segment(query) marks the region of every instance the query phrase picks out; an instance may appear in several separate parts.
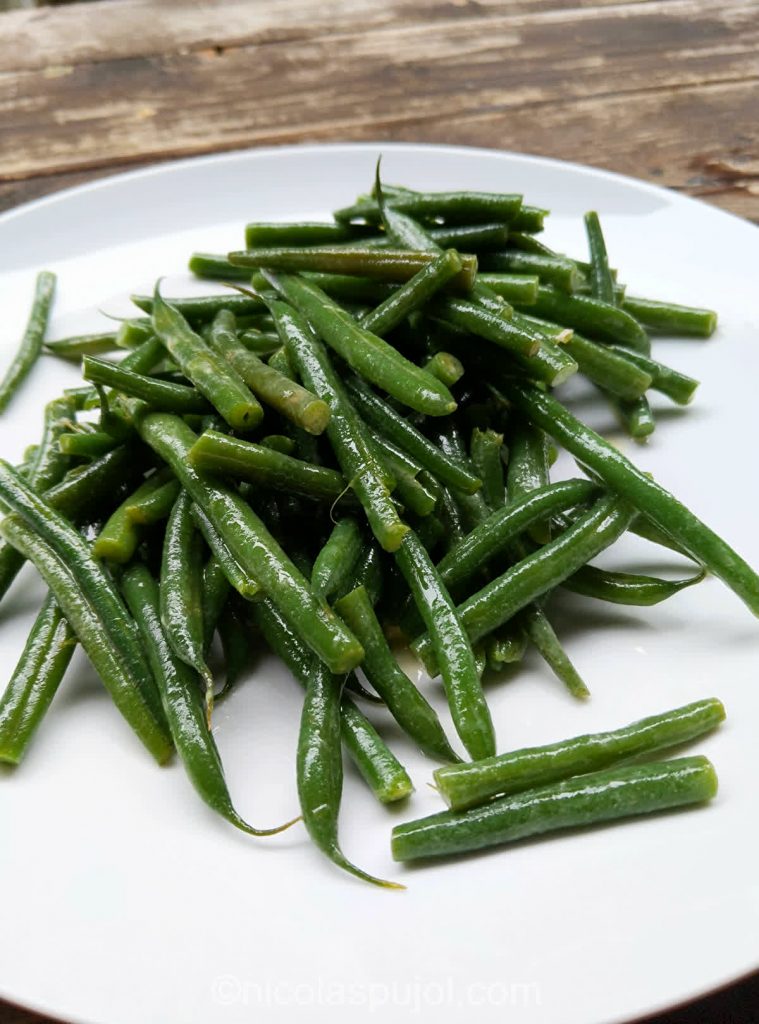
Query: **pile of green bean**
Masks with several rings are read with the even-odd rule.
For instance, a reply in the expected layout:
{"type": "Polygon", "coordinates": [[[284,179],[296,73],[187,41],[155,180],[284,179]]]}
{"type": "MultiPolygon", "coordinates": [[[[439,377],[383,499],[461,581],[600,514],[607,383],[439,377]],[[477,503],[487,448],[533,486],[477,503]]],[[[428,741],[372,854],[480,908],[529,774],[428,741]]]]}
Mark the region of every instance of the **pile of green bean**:
{"type": "Polygon", "coordinates": [[[588,260],[556,253],[538,239],[547,213],[516,196],[476,192],[423,193],[376,183],[374,189],[325,223],[250,223],[242,252],[191,256],[193,274],[229,284],[222,292],[189,298],[135,295],[136,314],[113,331],[46,342],[55,278],[40,274],[28,330],[0,390],[2,411],[42,352],[81,363],[84,381],[47,405],[42,436],[16,467],[0,461],[0,600],[28,559],[49,589],[0,704],[0,761],[19,763],[55,695],[77,644],[84,650],[132,731],[160,764],[177,752],[202,799],[231,823],[257,836],[288,827],[255,828],[238,815],[229,792],[211,728],[213,708],[245,675],[253,648],[266,644],[305,689],[296,768],[301,817],[315,843],[336,865],[386,887],[345,858],[338,840],[343,746],[380,803],[408,798],[412,781],[373,723],[390,715],[420,750],[443,765],[434,777],[451,810],[395,828],[392,853],[400,860],[467,850],[540,832],[706,800],[715,792],[714,770],[703,757],[629,766],[625,761],[699,735],[722,720],[721,704],[709,700],[618,732],[500,756],[484,686],[489,674],[517,665],[532,646],[574,698],[590,693],[551,624],[548,603],[556,588],[616,604],[653,606],[714,573],[759,615],[759,577],[745,561],[670,493],[575,416],[556,394],[567,378],[582,374],[614,408],[632,438],[646,438],[654,428],[650,391],[682,405],[691,401],[698,382],[650,357],[652,334],[709,337],[717,322],[711,311],[629,296],[609,260],[597,215],[587,214],[588,260]],[[601,569],[591,562],[627,531],[691,557],[694,571],[678,581],[601,569]],[[465,763],[427,697],[402,669],[389,643],[403,639],[442,684],[465,763]],[[557,445],[574,457],[581,471],[569,479],[549,479],[557,445]],[[120,362],[102,356],[127,348],[120,362]]]}

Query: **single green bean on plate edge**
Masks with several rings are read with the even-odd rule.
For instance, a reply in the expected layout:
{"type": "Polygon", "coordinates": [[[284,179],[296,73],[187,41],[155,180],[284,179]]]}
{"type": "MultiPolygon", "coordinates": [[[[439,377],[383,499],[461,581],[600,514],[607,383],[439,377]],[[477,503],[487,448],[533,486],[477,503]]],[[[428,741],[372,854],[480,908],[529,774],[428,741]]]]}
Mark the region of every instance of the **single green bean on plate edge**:
{"type": "Polygon", "coordinates": [[[625,498],[656,525],[669,535],[699,562],[720,578],[741,598],[755,615],[759,615],[759,576],[724,540],[717,535],[676,498],[636,466],[619,451],[579,420],[554,397],[526,383],[512,381],[504,386],[504,395],[524,414],[544,430],[609,487],[625,498]]]}
{"type": "Polygon", "coordinates": [[[688,336],[706,338],[713,334],[717,325],[717,314],[711,310],[626,295],[621,304],[623,309],[637,319],[646,328],[676,336],[688,336]]]}
{"type": "Polygon", "coordinates": [[[649,764],[617,767],[500,798],[475,808],[460,812],[447,811],[394,827],[392,837],[393,858],[400,861],[462,853],[571,827],[588,826],[619,819],[708,801],[716,795],[718,782],[714,768],[706,758],[697,756],[649,764]]]}
{"type": "Polygon", "coordinates": [[[41,353],[55,291],[56,279],[55,275],[47,271],[41,271],[36,278],[34,295],[28,321],[18,349],[11,363],[0,382],[0,415],[4,411],[37,361],[41,353]]]}

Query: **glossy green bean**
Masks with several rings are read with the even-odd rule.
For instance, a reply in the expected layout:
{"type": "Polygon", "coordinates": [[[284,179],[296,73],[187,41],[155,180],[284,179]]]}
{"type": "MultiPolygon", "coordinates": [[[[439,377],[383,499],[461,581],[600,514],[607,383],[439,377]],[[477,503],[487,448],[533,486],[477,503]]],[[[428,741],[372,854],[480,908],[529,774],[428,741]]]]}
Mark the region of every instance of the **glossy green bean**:
{"type": "Polygon", "coordinates": [[[116,332],[102,332],[89,334],[73,336],[44,343],[44,352],[68,361],[79,362],[84,355],[98,355],[114,351],[119,347],[116,340],[116,332]]]}
{"type": "Polygon", "coordinates": [[[164,302],[156,290],[152,316],[153,326],[159,338],[185,375],[208,400],[233,429],[250,430],[259,423],[263,415],[263,410],[255,397],[233,369],[207,346],[201,337],[191,329],[182,314],[164,302]]]}
{"type": "MultiPolygon", "coordinates": [[[[230,593],[231,586],[220,560],[212,552],[207,560],[203,569],[202,586],[202,616],[204,636],[204,649],[207,654],[210,647],[220,619],[230,593]]],[[[193,506],[193,517],[198,527],[198,522],[194,515],[198,506],[193,506]]]]}
{"type": "Polygon", "coordinates": [[[590,691],[563,647],[551,623],[538,603],[529,604],[520,614],[519,621],[527,638],[535,647],[556,676],[574,698],[582,700],[590,697],[590,691]]]}
{"type": "Polygon", "coordinates": [[[482,804],[494,797],[509,795],[577,776],[599,771],[644,755],[659,753],[695,739],[715,729],[725,718],[725,709],[719,700],[709,698],[645,718],[614,730],[577,736],[551,744],[512,751],[482,762],[442,767],[434,772],[436,786],[450,808],[458,812],[482,804]]]}
{"type": "Polygon", "coordinates": [[[581,595],[619,604],[650,607],[670,598],[680,591],[703,581],[705,574],[703,570],[687,578],[675,580],[668,580],[652,576],[603,570],[587,564],[562,583],[563,588],[581,595]]]}
{"type": "Polygon", "coordinates": [[[565,351],[577,362],[580,372],[607,391],[623,400],[633,401],[641,397],[649,387],[654,386],[653,378],[644,365],[643,360],[647,365],[651,361],[635,352],[625,349],[594,342],[573,331],[572,336],[564,344],[565,351]]]}
{"type": "MultiPolygon", "coordinates": [[[[507,468],[507,481],[509,501],[513,503],[535,490],[544,488],[550,483],[548,452],[548,438],[544,432],[535,428],[527,421],[516,419],[510,426],[508,443],[509,449],[509,460],[507,468]]],[[[546,543],[550,538],[550,520],[532,522],[529,533],[538,544],[546,543]]]]}
{"type": "Polygon", "coordinates": [[[621,399],[613,395],[608,396],[612,408],[616,413],[622,427],[629,436],[636,440],[645,440],[655,431],[655,420],[649,403],[645,395],[633,400],[621,399]]]}
{"type": "Polygon", "coordinates": [[[504,505],[506,496],[502,456],[503,448],[503,435],[491,430],[481,430],[475,427],[472,433],[470,445],[470,454],[473,467],[483,482],[482,494],[490,509],[495,510],[504,505]]]}
{"type": "Polygon", "coordinates": [[[142,538],[141,522],[130,513],[131,508],[136,507],[140,509],[151,500],[157,491],[166,492],[167,487],[174,491],[175,496],[179,486],[173,484],[166,473],[160,471],[145,481],[115,509],[93,541],[92,550],[93,556],[117,564],[126,564],[132,559],[142,538]]]}
{"type": "MultiPolygon", "coordinates": [[[[512,221],[522,208],[522,197],[518,195],[482,192],[421,192],[405,190],[397,192],[385,185],[385,197],[392,208],[416,218],[443,218],[449,225],[487,223],[512,221]]],[[[381,217],[377,200],[370,197],[361,197],[355,204],[334,212],[335,219],[340,222],[348,222],[359,218],[375,224],[381,217]]]]}
{"type": "Polygon", "coordinates": [[[456,608],[426,551],[414,532],[410,531],[396,554],[396,561],[412,593],[417,609],[429,633],[443,680],[451,713],[457,732],[470,755],[474,758],[491,756],[495,750],[495,738],[491,716],[484,697],[471,646],[456,608]]]}
{"type": "Polygon", "coordinates": [[[250,272],[249,268],[232,264],[226,255],[194,252],[187,263],[189,271],[199,278],[223,281],[240,281],[248,283],[250,279],[250,272]]]}
{"type": "Polygon", "coordinates": [[[528,306],[536,301],[540,279],[537,275],[510,273],[478,273],[477,281],[490,289],[510,303],[528,306]]]}
{"type": "Polygon", "coordinates": [[[464,373],[464,366],[458,358],[450,353],[441,350],[434,353],[424,365],[424,369],[450,388],[460,380],[464,373]]]}
{"type": "Polygon", "coordinates": [[[214,526],[209,517],[200,505],[194,503],[191,513],[196,526],[202,535],[214,558],[218,563],[230,586],[244,598],[248,600],[252,600],[260,596],[261,588],[259,584],[251,575],[235,556],[214,526]]]}
{"type": "Polygon", "coordinates": [[[76,643],[75,635],[52,595],[48,593],[34,622],[19,660],[0,700],[0,761],[9,764],[20,763],[58,688],[71,659],[76,643]]]}
{"type": "Polygon", "coordinates": [[[292,275],[273,275],[267,272],[265,276],[277,291],[295,307],[327,344],[357,372],[415,411],[432,416],[446,415],[456,409],[456,404],[448,389],[433,377],[412,363],[388,343],[355,323],[350,316],[315,286],[292,275]]]}
{"type": "Polygon", "coordinates": [[[363,540],[359,526],[355,519],[348,517],[338,520],[329,537],[316,558],[311,575],[311,583],[314,593],[327,601],[345,585],[351,576],[363,546],[363,540]]]}
{"type": "Polygon", "coordinates": [[[443,252],[397,289],[378,306],[361,319],[361,327],[382,338],[415,311],[424,307],[432,297],[461,271],[462,264],[459,255],[455,250],[450,249],[443,252]]]}
{"type": "MultiPolygon", "coordinates": [[[[577,290],[584,279],[575,262],[567,258],[557,255],[536,254],[517,251],[505,251],[483,254],[481,261],[481,270],[487,274],[513,274],[537,276],[541,282],[552,286],[564,293],[571,294],[577,290]]],[[[537,288],[530,293],[530,301],[523,304],[530,305],[537,301],[537,288]]]]}
{"type": "Polygon", "coordinates": [[[591,211],[585,214],[584,221],[590,254],[590,284],[591,294],[597,299],[610,305],[616,305],[614,281],[610,271],[605,241],[597,212],[591,211]]]}
{"type": "Polygon", "coordinates": [[[198,437],[179,418],[165,414],[152,413],[143,416],[139,423],[140,435],[170,466],[192,498],[201,507],[236,559],[278,606],[304,642],[336,672],[347,672],[359,663],[363,654],[360,644],[352,637],[330,609],[316,598],[302,575],[248,504],[235,492],[200,473],[189,463],[188,454],[198,437]]]}
{"type": "Polygon", "coordinates": [[[622,309],[586,295],[579,294],[569,295],[550,287],[540,286],[535,303],[527,307],[525,311],[554,322],[565,324],[594,338],[623,346],[646,355],[650,353],[650,342],[645,331],[631,315],[622,309]]]}
{"type": "Polygon", "coordinates": [[[81,575],[74,572],[75,565],[61,557],[46,540],[31,528],[18,515],[8,515],[0,524],[0,534],[34,565],[44,580],[112,698],[116,706],[143,744],[159,763],[164,763],[171,755],[172,743],[166,728],[155,712],[130,670],[123,655],[123,648],[113,643],[112,636],[112,623],[105,620],[95,604],[85,593],[81,583],[81,575]]]}
{"type": "MultiPolygon", "coordinates": [[[[116,334],[116,344],[118,348],[135,349],[156,338],[149,318],[134,318],[121,321],[116,334]]],[[[160,352],[164,351],[161,345],[160,352]]]]}
{"type": "Polygon", "coordinates": [[[609,821],[709,801],[717,792],[717,778],[712,764],[705,757],[689,757],[659,763],[613,768],[505,797],[463,812],[449,811],[394,827],[391,851],[396,861],[462,853],[567,828],[594,825],[609,821]]]}
{"type": "Polygon", "coordinates": [[[145,489],[142,493],[135,492],[124,501],[123,505],[127,518],[133,523],[139,525],[150,525],[167,519],[179,493],[180,483],[167,472],[159,470],[151,479],[153,486],[145,489]]]}
{"type": "Polygon", "coordinates": [[[214,318],[209,337],[210,345],[237,373],[258,399],[279,412],[297,426],[313,434],[322,434],[329,420],[330,414],[329,406],[325,402],[279,371],[271,363],[267,365],[239,341],[236,333],[234,314],[222,309],[214,318]]]}
{"type": "Polygon", "coordinates": [[[144,401],[153,408],[182,415],[194,413],[207,413],[211,408],[207,400],[195,388],[139,374],[107,361],[86,355],[83,360],[83,375],[85,380],[115,389],[144,401]]]}
{"type": "Polygon", "coordinates": [[[620,452],[571,414],[558,400],[528,385],[515,381],[508,384],[508,398],[526,415],[549,434],[610,487],[628,500],[657,526],[670,536],[698,561],[720,578],[744,601],[754,614],[759,615],[759,576],[729,545],[664,488],[635,466],[620,452]]]}
{"type": "Polygon", "coordinates": [[[37,361],[42,351],[45,334],[55,293],[56,277],[52,272],[42,271],[37,276],[32,304],[26,327],[17,351],[14,356],[0,383],[0,415],[4,411],[37,361]]]}
{"type": "Polygon", "coordinates": [[[638,297],[626,296],[622,302],[622,308],[642,324],[645,328],[666,334],[706,338],[713,334],[717,325],[717,314],[711,310],[638,297]]]}
{"type": "Polygon", "coordinates": [[[678,404],[686,405],[691,402],[699,385],[698,381],[670,367],[639,354],[620,349],[618,351],[633,363],[644,373],[650,376],[652,389],[664,394],[678,404]]]}
{"type": "MultiPolygon", "coordinates": [[[[259,297],[252,293],[242,294],[229,290],[217,295],[172,297],[163,300],[175,309],[191,324],[205,324],[211,322],[220,310],[226,310],[237,316],[243,316],[265,312],[265,307],[259,297]]],[[[136,306],[149,315],[153,313],[154,303],[153,295],[132,295],[131,300],[136,306]]]]}

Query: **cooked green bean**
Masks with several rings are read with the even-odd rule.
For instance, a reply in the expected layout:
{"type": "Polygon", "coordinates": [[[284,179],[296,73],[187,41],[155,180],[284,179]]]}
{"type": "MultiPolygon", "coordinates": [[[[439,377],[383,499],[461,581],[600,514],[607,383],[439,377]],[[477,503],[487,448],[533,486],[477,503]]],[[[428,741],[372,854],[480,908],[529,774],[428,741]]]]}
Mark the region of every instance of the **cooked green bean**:
{"type": "Polygon", "coordinates": [[[205,413],[211,410],[208,401],[195,388],[139,374],[107,361],[86,355],[83,360],[83,373],[84,379],[104,386],[108,386],[142,400],[155,409],[182,414],[205,413]]]}
{"type": "Polygon", "coordinates": [[[141,526],[143,522],[133,516],[130,510],[135,507],[140,509],[151,501],[157,490],[166,494],[168,488],[176,495],[178,484],[174,484],[165,472],[160,472],[155,474],[139,486],[136,491],[121,503],[111,515],[102,528],[93,542],[92,551],[93,556],[117,564],[126,564],[132,559],[140,543],[142,534],[141,526]]]}
{"type": "Polygon", "coordinates": [[[486,647],[487,665],[492,671],[500,672],[504,665],[515,664],[522,660],[527,646],[527,636],[519,621],[520,616],[516,616],[513,620],[496,630],[488,637],[486,647]]]}
{"type": "Polygon", "coordinates": [[[378,306],[360,320],[362,328],[382,338],[415,311],[423,307],[441,288],[461,271],[462,264],[459,255],[455,250],[450,249],[443,252],[397,289],[378,306]]]}
{"type": "Polygon", "coordinates": [[[116,340],[116,332],[102,332],[83,335],[78,335],[44,343],[44,352],[68,361],[79,362],[84,355],[98,355],[114,351],[119,347],[116,340]]]}
{"type": "MultiPolygon", "coordinates": [[[[507,470],[507,480],[509,501],[513,503],[535,490],[545,488],[549,483],[548,439],[545,433],[523,420],[516,419],[511,425],[508,439],[509,459],[507,470]]],[[[537,543],[546,543],[550,538],[550,524],[548,520],[534,522],[530,527],[530,534],[537,543]]]]}
{"type": "MultiPolygon", "coordinates": [[[[543,282],[556,288],[562,292],[570,294],[578,290],[583,278],[575,262],[563,256],[535,254],[518,251],[484,253],[481,259],[481,270],[487,274],[512,274],[536,276],[543,282]]],[[[537,301],[537,287],[530,292],[530,300],[522,304],[529,305],[537,301]]]]}
{"type": "Polygon", "coordinates": [[[581,595],[619,604],[650,607],[668,599],[682,590],[701,582],[705,577],[705,571],[701,571],[687,578],[675,580],[668,580],[646,575],[607,571],[587,564],[562,583],[563,588],[581,595]]]}
{"type": "MultiPolygon", "coordinates": [[[[470,224],[512,221],[520,212],[522,205],[522,197],[518,195],[482,192],[420,192],[405,190],[401,193],[385,186],[385,193],[388,204],[399,211],[417,218],[444,218],[447,224],[470,224]]],[[[381,218],[377,200],[369,197],[362,197],[353,205],[334,212],[335,219],[341,223],[359,219],[375,223],[381,218]]]]}
{"type": "Polygon", "coordinates": [[[356,377],[349,377],[345,382],[348,391],[360,414],[369,424],[410,455],[421,465],[441,481],[466,493],[473,493],[481,487],[481,481],[466,464],[445,454],[412,424],[369,388],[363,381],[356,377]]]}
{"type": "Polygon", "coordinates": [[[585,214],[584,220],[590,253],[590,282],[591,294],[602,302],[612,305],[616,305],[615,297],[614,280],[610,271],[605,241],[598,215],[594,210],[585,214]]]}
{"type": "MultiPolygon", "coordinates": [[[[471,642],[475,642],[508,620],[525,606],[556,586],[621,536],[635,514],[626,503],[613,496],[601,498],[569,528],[541,548],[524,558],[469,598],[457,610],[471,642]]],[[[438,667],[438,657],[430,636],[422,636],[411,645],[431,672],[438,667]]]]}
{"type": "Polygon", "coordinates": [[[540,279],[537,275],[510,273],[478,273],[477,280],[480,284],[484,285],[509,302],[528,306],[536,301],[540,279]]]}
{"type": "Polygon", "coordinates": [[[450,353],[441,350],[434,353],[424,365],[424,369],[450,388],[460,380],[464,373],[464,367],[460,360],[450,353]]]}
{"type": "Polygon", "coordinates": [[[621,425],[629,436],[637,440],[643,440],[649,437],[655,429],[655,421],[648,400],[644,395],[632,400],[621,399],[611,394],[609,398],[611,406],[616,412],[621,425]]]}
{"type": "Polygon", "coordinates": [[[420,467],[411,460],[408,455],[381,435],[377,435],[373,439],[381,460],[388,468],[396,481],[395,492],[404,509],[420,517],[426,517],[434,511],[437,501],[437,493],[419,480],[420,467]]]}
{"type": "Polygon", "coordinates": [[[265,276],[279,294],[294,306],[326,343],[357,372],[409,407],[422,414],[434,416],[446,415],[456,409],[456,403],[447,388],[437,380],[404,357],[401,353],[383,340],[360,326],[322,291],[312,284],[292,275],[274,275],[267,272],[265,276]]]}
{"type": "Polygon", "coordinates": [[[495,751],[495,738],[491,716],[485,700],[472,649],[453,601],[423,546],[414,532],[410,531],[394,557],[412,593],[417,609],[427,628],[443,680],[447,698],[456,730],[470,755],[474,758],[491,756],[495,751]]]}
{"type": "Polygon", "coordinates": [[[313,592],[327,601],[345,585],[351,576],[363,546],[363,539],[358,525],[355,519],[346,517],[337,522],[329,537],[316,558],[311,575],[311,583],[313,592]]]}
{"type": "MultiPolygon", "coordinates": [[[[203,569],[202,590],[202,615],[204,634],[204,649],[207,654],[213,640],[219,621],[228,599],[231,587],[221,562],[212,551],[203,569]]],[[[199,529],[198,521],[195,515],[198,506],[193,506],[193,517],[199,529]]]]}
{"type": "Polygon", "coordinates": [[[717,314],[711,310],[631,296],[626,296],[622,302],[622,308],[648,329],[667,334],[707,338],[712,335],[717,325],[717,314]]]}
{"type": "Polygon", "coordinates": [[[218,620],[217,627],[222,649],[224,662],[224,685],[214,697],[215,703],[227,696],[247,670],[250,662],[251,648],[251,630],[248,623],[242,615],[237,600],[233,596],[226,604],[218,620]]]}
{"type": "Polygon", "coordinates": [[[140,525],[150,525],[167,519],[178,495],[180,488],[179,482],[168,473],[160,470],[148,482],[152,482],[154,486],[146,489],[142,493],[135,492],[124,501],[124,509],[127,517],[132,523],[140,525]]]}
{"type": "Polygon", "coordinates": [[[253,330],[243,330],[238,333],[238,339],[245,349],[261,357],[270,356],[281,350],[282,344],[279,338],[275,333],[263,332],[257,329],[253,330]]]}
{"type": "Polygon", "coordinates": [[[160,764],[171,756],[172,744],[167,731],[129,669],[121,647],[117,647],[112,640],[112,623],[103,618],[97,607],[85,593],[81,585],[81,574],[74,573],[75,563],[65,561],[46,540],[15,515],[10,515],[0,522],[0,534],[34,565],[46,583],[118,709],[144,745],[160,764]]]}
{"type": "Polygon", "coordinates": [[[136,349],[155,338],[151,322],[148,318],[122,320],[116,334],[116,344],[118,348],[136,349]]]}
{"type": "Polygon", "coordinates": [[[233,429],[250,430],[261,420],[263,413],[261,406],[245,384],[230,366],[207,346],[203,339],[192,330],[182,315],[162,300],[157,290],[154,297],[152,319],[154,328],[159,338],[185,375],[208,400],[233,429]]]}
{"type": "Polygon", "coordinates": [[[759,576],[723,539],[719,537],[676,498],[634,465],[620,452],[575,417],[555,398],[527,384],[515,381],[508,384],[508,397],[526,415],[549,434],[610,487],[629,500],[633,505],[679,544],[698,561],[720,578],[744,601],[754,614],[759,615],[759,576]]]}
{"type": "Polygon", "coordinates": [[[577,776],[599,771],[644,755],[649,755],[679,746],[712,731],[725,719],[725,709],[719,700],[709,698],[645,718],[614,730],[578,736],[547,745],[520,749],[503,754],[482,762],[441,767],[434,772],[436,786],[450,808],[458,812],[482,804],[494,797],[514,794],[577,776]]]}
{"type": "Polygon", "coordinates": [[[202,617],[202,589],[203,559],[202,548],[192,515],[192,499],[186,491],[180,491],[169,517],[165,530],[160,578],[160,605],[161,621],[168,640],[176,656],[196,672],[205,685],[207,714],[209,723],[213,706],[213,676],[205,660],[204,627],[202,617]]]}
{"type": "Polygon", "coordinates": [[[188,262],[188,268],[195,276],[206,279],[225,281],[229,280],[249,282],[250,278],[250,270],[246,267],[233,265],[225,254],[193,253],[188,262]]]}
{"type": "MultiPolygon", "coordinates": [[[[164,301],[174,308],[191,324],[206,324],[213,320],[220,310],[226,310],[237,316],[244,316],[263,312],[265,308],[259,297],[252,293],[240,294],[229,290],[217,295],[164,298],[164,301]]],[[[135,305],[149,315],[153,313],[154,303],[153,296],[143,295],[132,295],[131,300],[135,305]]]]}
{"type": "Polygon", "coordinates": [[[327,606],[318,601],[302,575],[248,504],[235,492],[199,473],[189,462],[188,454],[198,437],[177,417],[168,414],[150,413],[140,418],[139,429],[142,437],[170,466],[192,498],[204,511],[236,559],[278,606],[304,642],[336,672],[347,672],[359,663],[363,654],[361,647],[327,606]]]}
{"type": "Polygon", "coordinates": [[[527,606],[520,614],[519,620],[527,638],[535,647],[544,660],[573,697],[582,700],[590,697],[590,691],[564,649],[551,623],[539,605],[535,603],[527,606]]]}
{"type": "Polygon", "coordinates": [[[387,473],[378,460],[367,430],[352,405],[339,378],[332,367],[327,352],[296,312],[283,303],[271,302],[271,308],[279,330],[304,382],[330,405],[331,413],[327,434],[343,474],[364,508],[371,529],[381,546],[388,551],[396,550],[409,529],[400,518],[390,495],[387,473]]]}
{"type": "Polygon", "coordinates": [[[474,428],[471,439],[470,452],[472,463],[476,472],[483,482],[482,494],[490,509],[495,510],[503,506],[506,497],[502,459],[503,443],[503,435],[491,430],[482,430],[474,428]]]}
{"type": "MultiPolygon", "coordinates": [[[[341,707],[341,729],[342,741],[364,780],[381,803],[392,803],[406,798],[413,790],[413,786],[404,768],[389,749],[367,718],[345,695],[341,707]]],[[[267,598],[253,605],[254,618],[268,645],[285,663],[301,686],[306,688],[313,663],[313,658],[272,603],[267,598]]]]}
{"type": "Polygon", "coordinates": [[[278,371],[271,363],[267,365],[241,343],[236,335],[234,314],[226,310],[220,310],[213,321],[209,337],[211,348],[224,358],[256,396],[264,403],[275,409],[296,425],[313,434],[321,434],[328,423],[330,414],[329,406],[323,401],[297,383],[278,371]]]}
{"type": "Polygon", "coordinates": [[[571,827],[585,826],[708,801],[717,793],[717,779],[713,766],[705,757],[692,757],[638,766],[618,767],[501,798],[464,812],[447,811],[395,827],[392,836],[392,852],[396,861],[462,853],[571,827]]]}
{"type": "Polygon", "coordinates": [[[341,744],[341,696],[343,685],[342,679],[330,673],[323,664],[314,660],[307,684],[297,750],[297,778],[299,799],[304,823],[314,843],[335,864],[364,881],[386,888],[404,888],[394,883],[385,881],[370,875],[350,862],[342,852],[338,839],[338,818],[343,778],[341,744]]]}
{"type": "Polygon", "coordinates": [[[645,331],[631,315],[622,309],[586,295],[579,294],[569,295],[550,287],[540,286],[535,303],[527,307],[525,311],[551,321],[562,323],[600,340],[620,345],[646,355],[650,353],[650,342],[645,331]]]}
{"type": "Polygon", "coordinates": [[[25,331],[17,351],[0,384],[0,415],[3,412],[37,361],[41,353],[55,291],[56,277],[52,272],[42,271],[37,275],[32,305],[25,331]]]}
{"type": "Polygon", "coordinates": [[[246,247],[250,249],[261,247],[280,246],[313,246],[340,243],[363,238],[367,233],[366,229],[359,226],[348,225],[326,222],[269,223],[263,222],[254,222],[246,225],[245,232],[246,247]]]}
{"type": "Polygon", "coordinates": [[[563,344],[566,352],[577,362],[580,372],[607,391],[623,400],[633,401],[641,397],[649,387],[655,387],[652,376],[646,367],[651,361],[637,353],[630,350],[594,342],[573,331],[572,336],[563,344]]]}
{"type": "Polygon", "coordinates": [[[194,673],[174,652],[162,625],[159,610],[159,587],[149,572],[143,565],[135,564],[127,569],[122,579],[123,592],[136,622],[156,679],[172,737],[189,778],[199,795],[211,808],[236,827],[251,835],[264,836],[278,833],[295,822],[269,829],[255,828],[242,819],[232,803],[224,777],[220,756],[211,732],[206,723],[200,693],[194,673]]]}
{"type": "Polygon", "coordinates": [[[75,635],[52,595],[48,593],[35,620],[18,663],[0,700],[0,763],[19,764],[29,744],[58,688],[71,659],[76,643],[75,635]]]}
{"type": "Polygon", "coordinates": [[[261,589],[260,585],[240,563],[216,529],[208,516],[200,505],[194,503],[191,513],[196,526],[201,533],[214,558],[223,572],[230,586],[246,599],[250,601],[259,596],[261,589]]]}
{"type": "Polygon", "coordinates": [[[698,381],[667,366],[640,354],[618,349],[620,353],[651,378],[651,388],[664,394],[678,404],[686,405],[691,402],[699,385],[698,381]]]}
{"type": "Polygon", "coordinates": [[[61,434],[59,441],[59,447],[62,454],[72,457],[91,458],[98,458],[114,448],[118,441],[111,434],[101,431],[85,431],[61,434]]]}

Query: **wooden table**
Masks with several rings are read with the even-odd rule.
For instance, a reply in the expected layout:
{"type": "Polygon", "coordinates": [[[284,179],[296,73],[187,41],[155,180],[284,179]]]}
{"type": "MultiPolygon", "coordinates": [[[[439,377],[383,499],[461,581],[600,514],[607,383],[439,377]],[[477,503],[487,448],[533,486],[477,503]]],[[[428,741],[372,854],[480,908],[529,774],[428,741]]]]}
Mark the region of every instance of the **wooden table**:
{"type": "MultiPolygon", "coordinates": [[[[698,196],[759,223],[759,0],[259,0],[202,0],[192,3],[145,0],[103,0],[93,3],[0,14],[0,210],[83,181],[141,164],[256,145],[323,140],[399,140],[458,143],[536,153],[606,167],[698,196]]],[[[659,1024],[746,1024],[759,1018],[759,982],[754,979],[688,1009],[659,1018],[659,1024]]],[[[42,1018],[0,1005],[2,1024],[42,1024],[42,1018]]]]}

